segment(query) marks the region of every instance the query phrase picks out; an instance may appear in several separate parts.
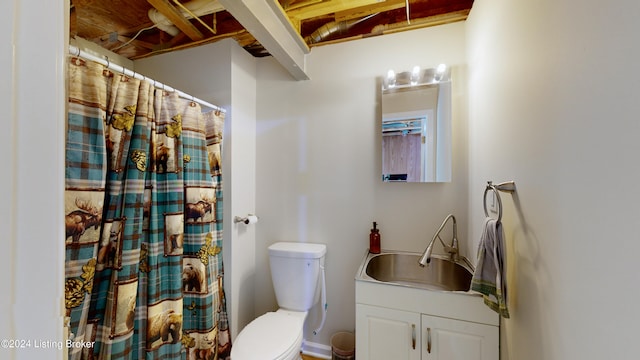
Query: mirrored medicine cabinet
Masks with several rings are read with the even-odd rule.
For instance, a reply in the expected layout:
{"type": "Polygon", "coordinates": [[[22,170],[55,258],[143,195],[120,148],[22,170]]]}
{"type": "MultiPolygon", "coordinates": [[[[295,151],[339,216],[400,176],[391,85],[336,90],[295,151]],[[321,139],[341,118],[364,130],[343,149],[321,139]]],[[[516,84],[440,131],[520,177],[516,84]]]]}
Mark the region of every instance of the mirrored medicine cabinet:
{"type": "Polygon", "coordinates": [[[435,68],[425,69],[415,68],[411,71],[396,73],[392,70],[383,78],[381,99],[382,109],[381,129],[382,141],[382,181],[387,182],[451,182],[451,139],[452,135],[451,114],[451,82],[450,69],[443,64],[435,68]]]}

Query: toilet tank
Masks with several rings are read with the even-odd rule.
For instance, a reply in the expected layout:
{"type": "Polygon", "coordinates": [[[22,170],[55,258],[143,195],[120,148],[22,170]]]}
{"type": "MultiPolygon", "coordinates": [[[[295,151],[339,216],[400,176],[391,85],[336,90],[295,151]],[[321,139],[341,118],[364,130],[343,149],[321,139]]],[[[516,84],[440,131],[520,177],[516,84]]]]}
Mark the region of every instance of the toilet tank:
{"type": "Polygon", "coordinates": [[[271,274],[277,301],[280,308],[296,311],[307,311],[318,301],[321,270],[324,265],[324,257],[326,253],[326,245],[322,244],[308,243],[279,242],[269,246],[269,250],[271,274]]]}

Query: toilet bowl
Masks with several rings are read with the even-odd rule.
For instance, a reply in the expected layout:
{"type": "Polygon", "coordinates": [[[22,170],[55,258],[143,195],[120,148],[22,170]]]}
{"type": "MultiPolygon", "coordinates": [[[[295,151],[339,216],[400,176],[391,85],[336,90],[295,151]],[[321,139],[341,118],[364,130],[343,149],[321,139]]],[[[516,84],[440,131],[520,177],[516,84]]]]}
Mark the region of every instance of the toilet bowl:
{"type": "Polygon", "coordinates": [[[302,346],[304,321],[307,313],[290,311],[280,309],[275,312],[270,312],[263,315],[254,320],[242,330],[236,339],[232,347],[231,360],[264,360],[268,359],[279,360],[289,360],[300,359],[300,351],[302,346]]]}
{"type": "Polygon", "coordinates": [[[304,324],[309,309],[319,301],[319,279],[324,270],[324,257],[326,253],[326,246],[322,244],[279,242],[270,246],[269,251],[272,280],[277,301],[280,308],[274,312],[269,312],[257,318],[247,325],[238,335],[231,349],[231,360],[290,360],[299,359],[302,346],[304,324]]]}

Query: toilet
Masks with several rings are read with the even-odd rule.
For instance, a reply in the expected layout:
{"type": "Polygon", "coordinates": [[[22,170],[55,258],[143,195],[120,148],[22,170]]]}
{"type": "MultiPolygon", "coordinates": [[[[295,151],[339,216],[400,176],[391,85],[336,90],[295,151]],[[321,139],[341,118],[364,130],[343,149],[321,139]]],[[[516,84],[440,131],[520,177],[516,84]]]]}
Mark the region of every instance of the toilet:
{"type": "Polygon", "coordinates": [[[269,246],[270,265],[273,284],[279,309],[274,312],[268,312],[249,323],[238,335],[232,346],[231,355],[231,360],[289,360],[300,359],[300,353],[302,345],[304,324],[308,311],[318,302],[320,291],[320,280],[324,270],[324,257],[326,253],[326,244],[279,242],[269,246]]]}

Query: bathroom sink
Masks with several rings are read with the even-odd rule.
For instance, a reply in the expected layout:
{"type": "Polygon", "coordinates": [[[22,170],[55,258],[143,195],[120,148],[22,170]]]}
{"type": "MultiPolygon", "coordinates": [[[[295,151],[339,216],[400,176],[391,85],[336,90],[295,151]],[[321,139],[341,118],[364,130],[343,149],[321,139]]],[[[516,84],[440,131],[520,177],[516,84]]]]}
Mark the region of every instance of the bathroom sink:
{"type": "Polygon", "coordinates": [[[418,263],[419,254],[395,252],[377,254],[368,254],[359,276],[361,280],[368,280],[431,290],[450,291],[469,291],[473,272],[470,265],[463,257],[461,262],[453,262],[447,257],[432,255],[430,264],[422,268],[418,263]]]}
{"type": "Polygon", "coordinates": [[[454,262],[446,255],[432,255],[429,265],[421,268],[418,263],[421,253],[384,250],[379,254],[365,253],[355,277],[356,312],[368,309],[394,309],[417,314],[427,314],[431,316],[499,326],[500,316],[484,304],[482,294],[469,289],[474,267],[467,259],[461,256],[454,262]]]}

